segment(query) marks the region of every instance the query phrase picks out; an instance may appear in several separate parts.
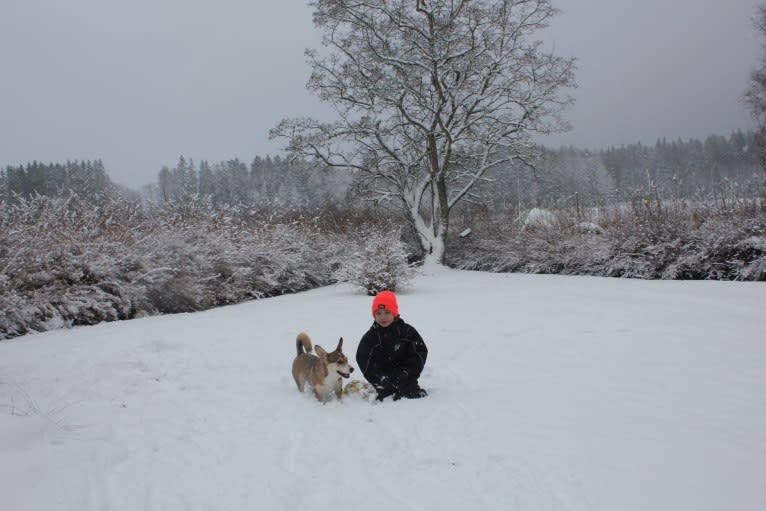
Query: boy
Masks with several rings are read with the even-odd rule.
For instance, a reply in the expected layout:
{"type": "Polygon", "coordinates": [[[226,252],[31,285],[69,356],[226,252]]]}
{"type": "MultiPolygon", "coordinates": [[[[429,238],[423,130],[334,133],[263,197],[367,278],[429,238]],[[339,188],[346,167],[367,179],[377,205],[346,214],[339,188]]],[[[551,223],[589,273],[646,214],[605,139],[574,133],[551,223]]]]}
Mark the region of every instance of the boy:
{"type": "Polygon", "coordinates": [[[377,392],[377,400],[382,401],[389,396],[393,396],[394,401],[404,398],[419,398],[427,396],[427,392],[418,386],[418,379],[425,365],[428,351],[424,341],[414,327],[406,323],[400,318],[395,294],[390,291],[382,291],[375,296],[372,304],[373,324],[360,341],[356,355],[357,362],[366,379],[374,386],[377,392]]]}

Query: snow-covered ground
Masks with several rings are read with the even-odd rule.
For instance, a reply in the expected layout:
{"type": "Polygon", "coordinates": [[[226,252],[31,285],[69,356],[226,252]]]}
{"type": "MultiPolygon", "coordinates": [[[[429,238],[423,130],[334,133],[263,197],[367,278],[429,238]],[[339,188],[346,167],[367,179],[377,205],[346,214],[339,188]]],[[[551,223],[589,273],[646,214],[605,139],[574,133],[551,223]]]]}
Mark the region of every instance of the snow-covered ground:
{"type": "Polygon", "coordinates": [[[322,405],[297,391],[290,375],[295,335],[305,329],[318,344],[332,349],[341,335],[352,359],[359,339],[371,323],[370,299],[345,284],[193,314],[159,317],[44,333],[0,342],[0,508],[11,511],[72,510],[401,510],[694,510],[760,511],[766,508],[766,290],[763,283],[648,281],[576,277],[486,274],[437,269],[418,277],[399,296],[401,315],[421,332],[431,351],[421,384],[431,392],[427,399],[372,404],[357,397],[322,405]]]}

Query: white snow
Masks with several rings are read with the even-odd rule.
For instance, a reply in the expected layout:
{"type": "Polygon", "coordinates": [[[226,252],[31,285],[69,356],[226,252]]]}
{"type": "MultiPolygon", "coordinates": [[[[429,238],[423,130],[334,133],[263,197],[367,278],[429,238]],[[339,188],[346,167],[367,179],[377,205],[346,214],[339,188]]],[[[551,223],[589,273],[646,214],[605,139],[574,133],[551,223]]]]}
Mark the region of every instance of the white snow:
{"type": "Polygon", "coordinates": [[[266,299],[199,313],[147,318],[38,334],[0,342],[0,507],[5,510],[270,510],[274,509],[391,510],[602,510],[606,511],[715,510],[759,511],[766,507],[766,285],[755,283],[656,281],[462,272],[431,267],[399,295],[401,315],[421,332],[430,349],[428,365],[420,383],[431,392],[426,399],[373,404],[354,397],[320,406],[309,393],[299,394],[290,374],[296,333],[306,330],[318,344],[332,349],[341,335],[352,359],[360,337],[370,325],[369,297],[343,284],[294,295],[266,299]]]}

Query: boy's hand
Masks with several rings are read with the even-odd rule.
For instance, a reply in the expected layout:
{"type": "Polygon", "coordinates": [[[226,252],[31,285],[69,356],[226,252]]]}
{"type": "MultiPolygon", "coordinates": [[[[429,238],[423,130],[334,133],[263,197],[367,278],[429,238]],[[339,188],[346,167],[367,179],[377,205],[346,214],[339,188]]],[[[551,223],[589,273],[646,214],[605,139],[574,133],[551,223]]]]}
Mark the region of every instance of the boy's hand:
{"type": "MultiPolygon", "coordinates": [[[[394,395],[395,391],[392,387],[380,387],[375,389],[377,389],[377,395],[376,400],[378,401],[382,401],[387,397],[394,395]]],[[[396,397],[394,397],[394,400],[396,400],[396,397]]]]}
{"type": "Polygon", "coordinates": [[[393,381],[393,384],[396,389],[400,389],[406,387],[410,382],[410,375],[406,369],[399,369],[397,373],[392,377],[393,381]]]}
{"type": "Polygon", "coordinates": [[[392,395],[396,392],[396,388],[394,384],[388,378],[384,376],[379,383],[374,384],[377,394],[376,400],[383,401],[387,397],[392,395]]]}

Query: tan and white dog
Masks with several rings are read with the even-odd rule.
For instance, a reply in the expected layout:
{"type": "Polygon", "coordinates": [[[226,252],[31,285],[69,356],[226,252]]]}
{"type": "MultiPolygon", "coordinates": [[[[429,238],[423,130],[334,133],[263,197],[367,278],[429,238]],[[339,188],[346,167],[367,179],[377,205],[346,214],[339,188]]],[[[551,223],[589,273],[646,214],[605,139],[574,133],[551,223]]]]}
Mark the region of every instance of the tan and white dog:
{"type": "Polygon", "coordinates": [[[316,355],[312,354],[312,343],[307,333],[300,333],[296,339],[296,345],[297,355],[293,362],[292,373],[299,390],[303,393],[306,383],[310,386],[318,400],[323,403],[328,401],[334,393],[339,400],[342,395],[342,378],[349,378],[354,369],[349,364],[347,358],[342,351],[343,340],[341,337],[335,350],[329,353],[317,344],[314,348],[316,355]]]}

